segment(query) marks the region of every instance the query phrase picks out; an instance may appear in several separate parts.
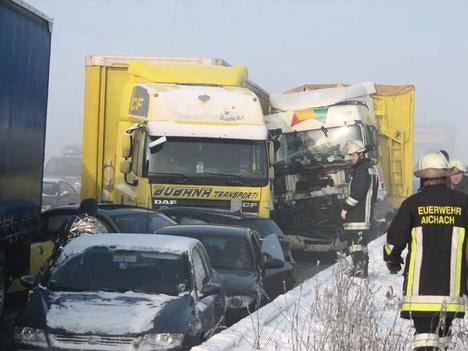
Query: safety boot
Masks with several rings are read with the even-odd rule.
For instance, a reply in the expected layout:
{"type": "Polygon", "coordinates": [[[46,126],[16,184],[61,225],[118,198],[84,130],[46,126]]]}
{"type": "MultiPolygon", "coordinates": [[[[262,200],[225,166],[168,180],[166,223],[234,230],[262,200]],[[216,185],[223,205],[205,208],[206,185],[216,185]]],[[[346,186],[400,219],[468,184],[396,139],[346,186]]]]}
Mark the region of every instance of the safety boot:
{"type": "Polygon", "coordinates": [[[353,266],[349,272],[348,275],[351,277],[363,278],[367,278],[368,276],[368,266],[369,258],[367,254],[362,251],[356,251],[351,253],[352,263],[353,261],[353,266]]]}

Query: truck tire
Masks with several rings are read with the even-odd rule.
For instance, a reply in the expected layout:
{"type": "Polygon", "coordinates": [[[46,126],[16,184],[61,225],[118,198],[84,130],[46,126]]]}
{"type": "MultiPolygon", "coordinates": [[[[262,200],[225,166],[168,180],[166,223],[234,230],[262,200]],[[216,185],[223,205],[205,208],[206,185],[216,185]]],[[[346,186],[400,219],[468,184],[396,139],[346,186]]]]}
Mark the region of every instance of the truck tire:
{"type": "Polygon", "coordinates": [[[0,253],[0,321],[2,320],[5,309],[6,302],[7,288],[7,272],[6,261],[5,257],[1,251],[0,253]]]}

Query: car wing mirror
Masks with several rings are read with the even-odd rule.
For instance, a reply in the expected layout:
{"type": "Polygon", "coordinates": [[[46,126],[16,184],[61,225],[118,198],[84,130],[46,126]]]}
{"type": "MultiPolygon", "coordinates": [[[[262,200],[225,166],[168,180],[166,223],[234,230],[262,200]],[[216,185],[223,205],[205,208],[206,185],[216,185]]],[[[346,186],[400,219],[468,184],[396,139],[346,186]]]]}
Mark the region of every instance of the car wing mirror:
{"type": "Polygon", "coordinates": [[[201,290],[200,298],[203,298],[212,295],[218,294],[221,290],[221,286],[218,284],[213,283],[209,283],[205,285],[204,285],[201,290]]]}
{"type": "Polygon", "coordinates": [[[284,261],[281,260],[276,258],[270,258],[266,260],[265,259],[264,268],[268,269],[281,268],[284,266],[284,261]]]}
{"type": "Polygon", "coordinates": [[[26,275],[20,278],[21,285],[29,289],[32,289],[35,285],[36,280],[34,276],[26,275]]]}
{"type": "Polygon", "coordinates": [[[65,197],[70,195],[70,192],[66,190],[60,193],[61,198],[62,197],[65,197]]]}

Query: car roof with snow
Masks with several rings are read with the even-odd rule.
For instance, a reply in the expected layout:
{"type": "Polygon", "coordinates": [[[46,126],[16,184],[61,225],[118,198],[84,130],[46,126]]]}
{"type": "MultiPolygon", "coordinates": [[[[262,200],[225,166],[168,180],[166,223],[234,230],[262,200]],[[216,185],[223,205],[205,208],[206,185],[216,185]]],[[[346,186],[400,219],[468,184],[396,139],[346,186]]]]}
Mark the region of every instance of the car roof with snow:
{"type": "Polygon", "coordinates": [[[190,238],[165,235],[145,234],[106,233],[102,234],[83,235],[76,238],[69,242],[63,249],[62,254],[66,256],[74,255],[93,247],[106,247],[112,250],[145,251],[148,252],[158,252],[180,254],[190,251],[199,241],[195,239],[190,238]]]}

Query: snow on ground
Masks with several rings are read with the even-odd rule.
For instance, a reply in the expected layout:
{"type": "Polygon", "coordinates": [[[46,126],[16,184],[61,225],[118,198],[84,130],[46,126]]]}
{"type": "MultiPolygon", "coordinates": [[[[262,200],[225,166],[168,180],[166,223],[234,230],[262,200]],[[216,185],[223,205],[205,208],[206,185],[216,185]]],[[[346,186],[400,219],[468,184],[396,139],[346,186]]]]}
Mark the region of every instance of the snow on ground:
{"type": "MultiPolygon", "coordinates": [[[[192,350],[196,351],[239,350],[293,351],[300,350],[409,350],[413,332],[411,321],[399,319],[399,307],[403,278],[401,274],[392,275],[388,272],[382,259],[382,247],[385,241],[385,235],[369,244],[369,254],[370,258],[368,279],[349,278],[345,273],[351,264],[345,259],[323,271],[286,294],[280,296],[272,302],[192,350]]],[[[454,322],[454,336],[450,350],[468,350],[467,318],[454,322]]]]}

